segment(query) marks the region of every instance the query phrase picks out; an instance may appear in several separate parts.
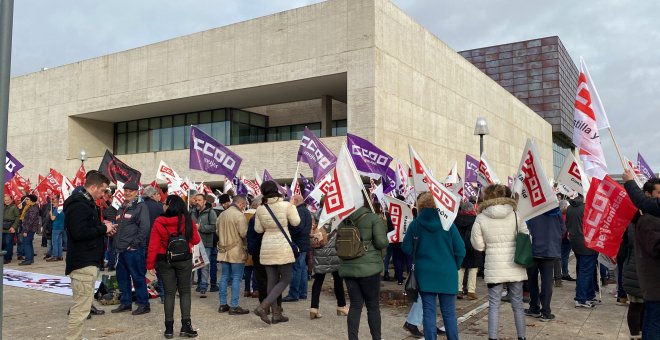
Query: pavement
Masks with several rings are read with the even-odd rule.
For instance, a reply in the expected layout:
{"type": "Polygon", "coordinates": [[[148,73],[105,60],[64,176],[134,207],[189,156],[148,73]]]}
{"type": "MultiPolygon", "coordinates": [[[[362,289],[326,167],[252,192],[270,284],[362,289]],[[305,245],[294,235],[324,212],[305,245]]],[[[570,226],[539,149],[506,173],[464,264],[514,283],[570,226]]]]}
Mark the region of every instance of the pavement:
{"type": "MultiPolygon", "coordinates": [[[[276,325],[266,325],[253,314],[234,316],[217,313],[218,297],[213,292],[205,299],[199,298],[199,294],[193,292],[192,309],[193,326],[198,330],[200,339],[346,339],[346,317],[336,316],[334,296],[331,291],[332,277],[327,275],[321,297],[322,319],[310,320],[308,314],[310,299],[284,304],[285,314],[290,317],[290,322],[276,325]]],[[[557,318],[547,323],[527,316],[527,339],[629,339],[626,317],[627,307],[616,305],[614,296],[609,293],[616,288],[612,285],[603,289],[603,304],[592,310],[579,310],[574,308],[573,302],[575,283],[564,281],[563,287],[555,288],[552,301],[552,309],[557,318]]],[[[33,290],[4,286],[3,339],[62,339],[66,331],[67,319],[66,313],[71,303],[71,297],[33,290]]],[[[85,322],[84,337],[88,339],[162,339],[164,315],[159,299],[151,299],[152,313],[134,317],[127,313],[111,314],[109,310],[116,306],[105,306],[95,303],[97,307],[106,311],[105,315],[93,317],[85,322]]],[[[402,297],[402,287],[392,282],[383,282],[381,297],[382,339],[413,339],[402,327],[409,308],[402,297]]],[[[461,339],[487,339],[487,308],[475,313],[475,309],[486,303],[486,284],[479,278],[477,291],[478,301],[458,300],[456,305],[461,339]]],[[[53,275],[64,275],[64,262],[45,262],[42,258],[43,248],[37,246],[38,258],[32,266],[19,267],[14,260],[7,268],[53,275]]],[[[501,309],[499,339],[516,339],[514,322],[510,305],[503,302],[501,309]]],[[[362,314],[360,339],[370,339],[365,309],[362,314]]],[[[240,303],[242,307],[252,310],[258,305],[257,299],[241,297],[240,303]]],[[[175,320],[179,320],[179,310],[175,307],[175,320]]],[[[181,325],[175,321],[175,333],[181,325]]],[[[438,322],[441,327],[442,318],[439,314],[438,322]]]]}

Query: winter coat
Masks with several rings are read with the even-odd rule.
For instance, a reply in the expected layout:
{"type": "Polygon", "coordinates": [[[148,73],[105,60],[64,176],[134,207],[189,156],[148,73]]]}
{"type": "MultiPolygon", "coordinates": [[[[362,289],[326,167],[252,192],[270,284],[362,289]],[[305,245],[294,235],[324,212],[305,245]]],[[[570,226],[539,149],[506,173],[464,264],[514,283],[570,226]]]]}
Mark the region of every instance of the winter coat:
{"type": "MultiPolygon", "coordinates": [[[[260,252],[260,263],[264,265],[282,265],[295,262],[293,251],[283,233],[273,219],[266,206],[262,205],[257,208],[255,215],[255,232],[264,234],[262,241],[260,252]]],[[[267,203],[276,217],[283,229],[289,239],[291,239],[287,225],[298,226],[300,222],[300,217],[295,206],[279,197],[268,198],[267,203]]]]}
{"type": "Polygon", "coordinates": [[[104,242],[106,235],[107,228],[101,222],[99,209],[87,192],[83,191],[71,195],[64,203],[65,224],[65,228],[67,235],[67,249],[65,271],[65,275],[69,275],[72,271],[89,266],[94,266],[99,267],[103,265],[104,251],[105,251],[104,242]]]}
{"type": "Polygon", "coordinates": [[[644,193],[635,182],[634,180],[630,180],[623,184],[631,200],[636,207],[644,213],[654,215],[652,216],[660,217],[660,199],[647,196],[644,193]]]}
{"type": "Polygon", "coordinates": [[[527,226],[531,236],[533,256],[536,258],[549,259],[556,259],[561,257],[561,248],[562,236],[566,229],[563,219],[560,212],[559,207],[533,218],[527,221],[527,226]]]}
{"type": "Polygon", "coordinates": [[[248,253],[254,257],[258,257],[260,253],[263,236],[263,234],[255,232],[255,224],[256,216],[252,216],[249,221],[246,236],[247,249],[248,253]]]}
{"type": "Polygon", "coordinates": [[[162,214],[164,213],[164,205],[160,202],[158,202],[148,197],[144,197],[144,204],[147,206],[149,214],[149,226],[153,226],[154,221],[162,214]]]}
{"type": "Polygon", "coordinates": [[[147,206],[142,202],[128,202],[118,209],[118,213],[116,217],[117,231],[113,238],[116,253],[120,253],[129,249],[127,248],[138,249],[146,247],[147,240],[151,226],[149,222],[149,214],[147,206]]]}
{"type": "Polygon", "coordinates": [[[218,236],[218,260],[222,262],[233,263],[244,263],[247,259],[246,239],[247,229],[247,221],[244,215],[235,205],[231,205],[228,209],[223,212],[217,220],[216,227],[216,232],[218,236]]]}
{"type": "Polygon", "coordinates": [[[212,248],[214,243],[214,235],[216,234],[218,218],[215,211],[212,208],[206,207],[201,212],[197,212],[193,218],[196,222],[198,226],[202,242],[205,248],[212,248]]]}
{"type": "Polygon", "coordinates": [[[53,221],[50,217],[50,213],[53,208],[52,203],[47,203],[42,206],[39,211],[42,230],[42,233],[45,238],[52,241],[52,229],[53,231],[52,225],[53,221]]]}
{"type": "MultiPolygon", "coordinates": [[[[516,201],[509,198],[497,198],[485,201],[478,208],[479,213],[476,219],[472,230],[471,241],[474,248],[479,251],[485,251],[485,269],[484,274],[486,284],[492,284],[511,282],[519,282],[527,279],[527,270],[514,262],[516,237],[516,216],[514,212],[517,207],[516,201]]],[[[529,233],[526,223],[518,216],[518,231],[525,234],[529,233]]]]}
{"type": "Polygon", "coordinates": [[[313,269],[315,274],[325,274],[334,272],[339,270],[341,264],[341,260],[336,254],[336,231],[328,235],[328,241],[326,245],[322,247],[313,250],[313,261],[314,265],[313,269]]]}
{"type": "Polygon", "coordinates": [[[298,213],[300,217],[300,222],[298,226],[289,228],[289,232],[291,236],[294,243],[299,249],[300,253],[304,253],[308,252],[311,248],[310,240],[310,236],[312,225],[312,219],[311,212],[307,208],[305,204],[302,204],[296,208],[298,213]]]}
{"type": "Polygon", "coordinates": [[[16,232],[20,221],[20,212],[14,203],[12,203],[9,206],[5,206],[3,217],[3,232],[8,234],[8,230],[13,227],[16,232]]]}
{"type": "MultiPolygon", "coordinates": [[[[158,259],[165,259],[170,235],[183,235],[185,238],[185,222],[182,220],[180,224],[177,216],[170,216],[162,215],[155,220],[151,231],[149,245],[146,260],[146,269],[150,270],[155,268],[155,264],[158,259]]],[[[198,244],[200,241],[200,237],[195,223],[193,221],[192,226],[192,238],[188,242],[191,252],[194,245],[198,244]]]]}
{"type": "Polygon", "coordinates": [[[402,242],[402,250],[411,257],[415,256],[415,275],[421,292],[449,294],[455,294],[458,290],[458,272],[466,252],[464,243],[456,226],[452,224],[449,230],[445,231],[436,209],[430,208],[423,208],[418,211],[418,215],[411,223],[402,242]],[[418,245],[414,254],[414,237],[418,237],[418,245]]]}
{"type": "Polygon", "coordinates": [[[566,224],[572,249],[576,255],[596,255],[599,254],[595,251],[586,247],[584,237],[582,225],[582,220],[584,213],[584,201],[582,196],[578,196],[576,199],[570,200],[566,215],[566,224]]]}
{"type": "Polygon", "coordinates": [[[636,224],[634,233],[635,245],[634,244],[636,266],[639,283],[642,291],[644,300],[660,302],[660,289],[657,288],[660,281],[660,218],[653,216],[650,212],[640,216],[636,224]]]}
{"type": "Polygon", "coordinates": [[[463,268],[478,268],[484,265],[484,253],[480,251],[475,250],[472,245],[470,239],[474,222],[476,218],[476,213],[471,211],[469,212],[460,211],[454,223],[457,227],[466,248],[466,254],[461,266],[463,268]]]}
{"type": "Polygon", "coordinates": [[[358,222],[357,226],[364,244],[368,246],[366,253],[362,256],[351,260],[343,260],[339,269],[340,276],[346,278],[352,278],[369,277],[380,273],[383,269],[383,258],[380,250],[387,248],[388,244],[386,226],[382,219],[365,207],[361,207],[346,218],[356,221],[362,214],[367,213],[358,222]]]}
{"type": "Polygon", "coordinates": [[[30,206],[26,212],[23,219],[21,226],[21,232],[26,233],[31,232],[35,233],[39,231],[39,228],[41,224],[40,210],[36,204],[30,206]]]}
{"type": "Polygon", "coordinates": [[[628,229],[624,235],[621,247],[622,249],[626,249],[626,256],[623,265],[623,286],[626,293],[633,296],[640,298],[644,295],[641,289],[637,273],[635,255],[635,224],[630,223],[628,229]]]}

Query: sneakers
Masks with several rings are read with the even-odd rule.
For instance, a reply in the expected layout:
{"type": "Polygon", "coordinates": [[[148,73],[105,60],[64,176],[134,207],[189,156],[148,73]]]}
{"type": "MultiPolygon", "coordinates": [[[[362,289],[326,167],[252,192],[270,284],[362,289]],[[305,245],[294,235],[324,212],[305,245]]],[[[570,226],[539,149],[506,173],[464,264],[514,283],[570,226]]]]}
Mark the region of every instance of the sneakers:
{"type": "Polygon", "coordinates": [[[210,292],[217,292],[219,291],[219,287],[216,285],[211,285],[209,291],[210,292]]]}
{"type": "Polygon", "coordinates": [[[405,322],[403,326],[403,330],[404,329],[410,333],[414,338],[420,339],[424,337],[423,333],[418,329],[418,327],[407,322],[405,322]]]}
{"type": "Polygon", "coordinates": [[[228,314],[231,315],[244,315],[249,313],[249,311],[244,309],[239,306],[238,307],[232,308],[229,309],[228,314]]]}
{"type": "Polygon", "coordinates": [[[286,297],[282,298],[282,302],[296,302],[300,299],[290,297],[288,296],[284,296],[286,297]]]}
{"type": "Polygon", "coordinates": [[[586,302],[582,303],[578,301],[575,301],[575,308],[587,309],[591,309],[595,308],[595,305],[591,304],[590,302],[586,302]]]}
{"type": "Polygon", "coordinates": [[[533,318],[538,318],[542,317],[542,314],[540,312],[536,312],[530,309],[525,309],[524,312],[526,316],[535,317],[533,318]]]}
{"type": "Polygon", "coordinates": [[[602,301],[596,298],[589,300],[588,302],[593,305],[598,305],[602,304],[602,301]]]}
{"type": "Polygon", "coordinates": [[[531,301],[529,293],[523,293],[523,302],[525,303],[529,303],[531,301]]]}
{"type": "Polygon", "coordinates": [[[540,321],[543,322],[548,322],[555,319],[555,315],[550,313],[542,313],[542,315],[540,317],[540,321]]]}

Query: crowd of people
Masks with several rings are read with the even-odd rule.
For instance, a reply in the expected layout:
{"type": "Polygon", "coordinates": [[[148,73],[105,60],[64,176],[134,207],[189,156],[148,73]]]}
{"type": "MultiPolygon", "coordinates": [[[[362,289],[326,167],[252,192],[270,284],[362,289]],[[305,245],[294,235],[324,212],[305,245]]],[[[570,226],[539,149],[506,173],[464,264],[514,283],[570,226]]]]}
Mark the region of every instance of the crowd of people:
{"type": "Polygon", "coordinates": [[[67,339],[82,339],[83,322],[90,314],[98,270],[115,270],[121,299],[113,313],[147,314],[151,309],[146,281],[147,273],[157,278],[157,288],[164,310],[165,338],[173,338],[175,297],[179,297],[181,316],[180,336],[195,338],[198,334],[192,325],[191,301],[193,284],[200,299],[210,292],[218,292],[218,312],[234,316],[251,314],[240,305],[241,298],[258,298],[259,306],[251,312],[267,325],[289,321],[282,304],[308,299],[308,279],[313,279],[309,315],[311,320],[321,318],[320,291],[327,274],[332,276],[337,316],[347,316],[347,338],[358,339],[362,309],[366,306],[369,331],[372,339],[381,339],[380,295],[381,280],[391,280],[389,262],[394,262],[394,280],[402,286],[407,276],[414,275],[420,291],[403,326],[413,337],[432,339],[443,333],[448,339],[459,339],[455,299],[477,300],[477,275],[482,275],[488,288],[488,339],[497,339],[501,301],[511,302],[518,339],[526,339],[526,316],[546,322],[556,319],[551,309],[553,287],[562,287],[562,281],[576,281],[575,308],[590,310],[602,303],[597,294],[602,284],[617,283],[617,303],[628,306],[627,322],[632,339],[654,339],[660,334],[659,255],[660,179],[649,180],[641,190],[627,171],[624,175],[625,187],[640,212],[626,232],[617,259],[617,277],[599,261],[599,254],[585,246],[583,230],[584,200],[581,195],[561,202],[557,208],[526,221],[517,215],[517,202],[507,186],[495,184],[484,188],[482,198],[473,197],[461,203],[458,216],[451,228],[443,228],[431,193],[420,193],[413,211],[415,217],[401,242],[390,243],[386,234],[394,228],[388,213],[374,200],[372,209],[361,206],[336,227],[317,224],[321,211],[310,212],[302,196],[282,197],[275,182],[267,181],[261,184],[262,197],[250,197],[226,194],[217,197],[194,192],[188,199],[170,194],[163,200],[157,189],[147,186],[139,197],[139,183],[130,182],[123,185],[125,201],[117,210],[111,206],[110,181],[98,171],[89,171],[84,187],[77,187],[61,209],[57,209],[58,196],[39,207],[36,196],[27,194],[18,207],[7,194],[4,198],[3,234],[4,264],[11,263],[15,243],[20,266],[34,264],[33,238],[39,232],[47,249],[46,261],[61,261],[66,250],[65,274],[72,278],[73,303],[69,311],[67,339]],[[531,234],[533,264],[526,268],[514,263],[517,234],[531,234]],[[193,273],[193,250],[198,243],[210,262],[193,273]],[[568,262],[571,249],[576,257],[575,279],[570,276],[568,262]],[[445,330],[441,331],[436,325],[438,304],[445,330]]]}

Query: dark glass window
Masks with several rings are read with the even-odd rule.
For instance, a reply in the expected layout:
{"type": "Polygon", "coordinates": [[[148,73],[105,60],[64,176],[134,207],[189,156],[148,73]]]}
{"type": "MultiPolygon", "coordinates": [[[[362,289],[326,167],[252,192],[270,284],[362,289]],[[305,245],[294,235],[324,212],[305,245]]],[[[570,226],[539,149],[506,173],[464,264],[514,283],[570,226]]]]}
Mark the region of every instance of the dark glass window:
{"type": "Polygon", "coordinates": [[[332,131],[332,136],[345,136],[347,133],[347,120],[336,120],[331,124],[333,124],[332,131]]]}

